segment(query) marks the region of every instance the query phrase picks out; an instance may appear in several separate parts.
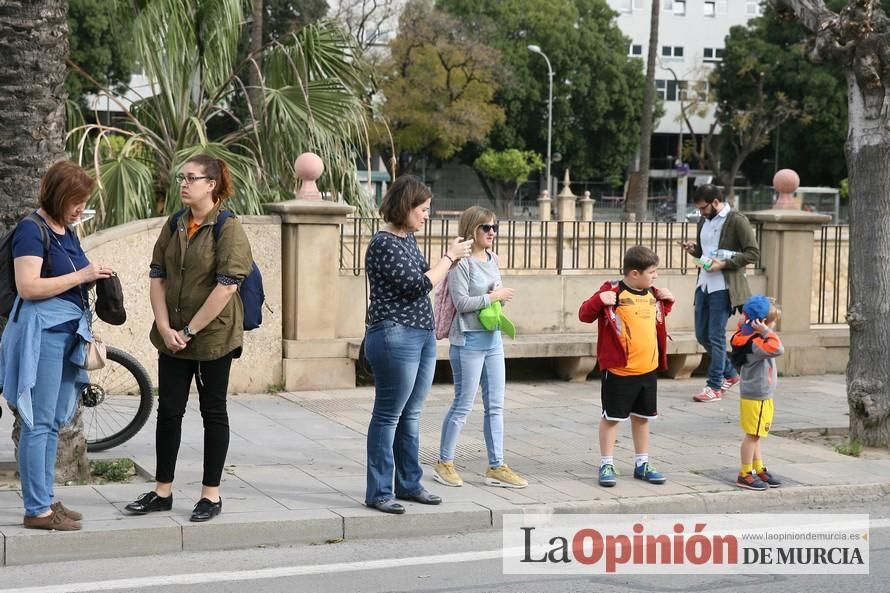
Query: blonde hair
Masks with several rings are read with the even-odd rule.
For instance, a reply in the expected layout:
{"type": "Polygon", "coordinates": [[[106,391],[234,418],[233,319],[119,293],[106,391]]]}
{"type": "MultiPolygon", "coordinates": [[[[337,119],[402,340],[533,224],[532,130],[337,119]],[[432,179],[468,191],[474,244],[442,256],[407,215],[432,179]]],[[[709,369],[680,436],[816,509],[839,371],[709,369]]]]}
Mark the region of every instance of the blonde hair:
{"type": "Polygon", "coordinates": [[[459,236],[465,239],[474,239],[476,229],[482,224],[490,223],[488,221],[497,221],[495,214],[491,210],[478,206],[472,206],[464,211],[460,217],[458,227],[459,236]]]}
{"type": "Polygon", "coordinates": [[[770,307],[765,322],[767,325],[771,325],[780,321],[782,317],[782,313],[781,306],[774,298],[769,298],[770,303],[770,307]]]}

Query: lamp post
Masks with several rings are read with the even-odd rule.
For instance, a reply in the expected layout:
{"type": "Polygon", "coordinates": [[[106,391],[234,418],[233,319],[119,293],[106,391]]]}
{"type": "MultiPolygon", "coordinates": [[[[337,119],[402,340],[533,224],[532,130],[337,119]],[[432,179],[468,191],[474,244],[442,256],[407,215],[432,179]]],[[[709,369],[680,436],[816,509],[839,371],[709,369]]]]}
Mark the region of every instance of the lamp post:
{"type": "Polygon", "coordinates": [[[528,45],[527,48],[530,52],[541,55],[545,59],[548,70],[549,83],[548,102],[548,123],[547,144],[546,167],[546,183],[548,192],[552,195],[550,186],[551,180],[551,150],[552,128],[552,106],[553,84],[553,78],[554,74],[550,62],[548,58],[538,45],[528,45]]]}

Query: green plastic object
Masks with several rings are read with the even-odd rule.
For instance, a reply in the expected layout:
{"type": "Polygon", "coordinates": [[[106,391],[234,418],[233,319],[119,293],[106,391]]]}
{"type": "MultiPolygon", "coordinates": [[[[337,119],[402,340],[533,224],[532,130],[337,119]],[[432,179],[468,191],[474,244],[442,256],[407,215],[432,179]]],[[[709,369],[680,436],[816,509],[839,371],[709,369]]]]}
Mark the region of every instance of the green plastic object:
{"type": "Polygon", "coordinates": [[[514,324],[504,315],[502,305],[500,301],[496,301],[479,311],[479,319],[482,326],[489,331],[494,331],[499,329],[511,338],[514,338],[516,332],[514,324]]]}

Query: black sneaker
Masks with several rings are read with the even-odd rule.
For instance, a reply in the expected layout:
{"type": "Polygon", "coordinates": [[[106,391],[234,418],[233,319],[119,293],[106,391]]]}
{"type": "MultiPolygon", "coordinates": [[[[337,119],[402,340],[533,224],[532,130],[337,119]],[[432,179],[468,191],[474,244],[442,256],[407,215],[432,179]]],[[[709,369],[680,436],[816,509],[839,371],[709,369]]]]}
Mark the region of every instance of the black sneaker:
{"type": "Polygon", "coordinates": [[[202,522],[207,521],[220,514],[221,513],[222,503],[221,499],[217,502],[213,502],[206,498],[201,498],[195,506],[190,518],[190,521],[195,522],[202,522]]]}

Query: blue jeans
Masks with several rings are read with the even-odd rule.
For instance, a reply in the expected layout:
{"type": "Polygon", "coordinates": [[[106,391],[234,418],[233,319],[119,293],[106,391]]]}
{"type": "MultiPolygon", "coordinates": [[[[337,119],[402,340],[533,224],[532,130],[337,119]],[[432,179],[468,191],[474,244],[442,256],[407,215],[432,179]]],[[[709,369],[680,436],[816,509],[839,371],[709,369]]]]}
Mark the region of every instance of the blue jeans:
{"type": "Polygon", "coordinates": [[[708,372],[707,385],[715,390],[720,389],[725,378],[733,378],[738,374],[726,352],[726,326],[732,313],[729,290],[722,290],[711,293],[705,293],[698,287],[695,293],[695,327],[696,339],[705,349],[709,355],[710,361],[708,372]]]}
{"type": "Polygon", "coordinates": [[[75,395],[75,379],[78,369],[69,359],[74,345],[79,342],[78,336],[71,333],[44,331],[41,337],[41,344],[35,384],[32,391],[33,426],[29,427],[22,421],[18,453],[19,469],[26,516],[34,517],[44,513],[50,509],[54,492],[55,468],[59,431],[64,422],[68,420],[65,416],[75,395]]]}
{"type": "Polygon", "coordinates": [[[421,484],[422,470],[419,459],[419,443],[420,417],[424,402],[432,386],[436,357],[436,342],[433,330],[419,329],[384,320],[370,326],[366,332],[365,353],[373,371],[375,384],[375,400],[367,438],[367,484],[365,502],[370,505],[399,496],[405,497],[419,494],[423,489],[421,484]]]}
{"type": "Polygon", "coordinates": [[[452,345],[449,351],[455,389],[455,397],[443,421],[441,436],[439,458],[443,461],[453,461],[457,442],[467,418],[473,407],[477,391],[481,380],[484,410],[484,418],[483,431],[487,450],[489,467],[494,468],[504,463],[503,446],[504,425],[503,414],[505,391],[505,364],[503,346],[499,345],[489,350],[470,350],[464,347],[452,345]]]}

